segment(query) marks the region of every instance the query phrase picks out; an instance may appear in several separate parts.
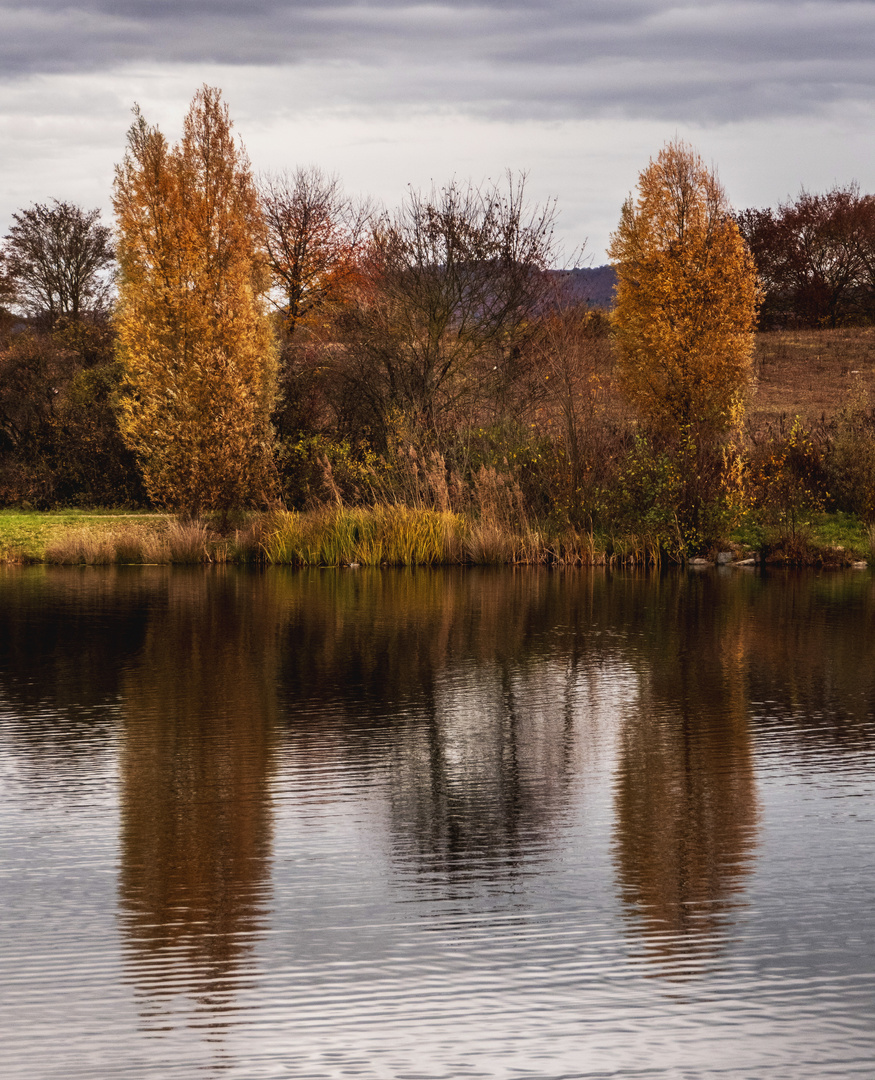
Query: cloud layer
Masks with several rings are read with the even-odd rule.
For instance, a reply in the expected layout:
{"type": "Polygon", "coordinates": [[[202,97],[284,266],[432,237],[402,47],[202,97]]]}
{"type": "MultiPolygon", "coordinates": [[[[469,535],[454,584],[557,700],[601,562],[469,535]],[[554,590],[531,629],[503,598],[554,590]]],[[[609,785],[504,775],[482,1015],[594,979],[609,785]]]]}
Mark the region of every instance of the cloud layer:
{"type": "Polygon", "coordinates": [[[871,101],[875,87],[875,7],[871,1],[721,0],[670,3],[663,0],[449,0],[439,3],[412,3],[402,0],[140,0],[12,0],[0,6],[0,78],[7,82],[33,75],[118,71],[150,64],[227,65],[298,69],[312,74],[313,98],[302,104],[333,109],[449,109],[500,118],[643,117],[700,123],[815,114],[840,102],[871,101]]]}
{"type": "Polygon", "coordinates": [[[450,178],[499,176],[506,166],[529,171],[532,199],[560,198],[560,229],[569,251],[589,236],[588,251],[599,261],[623,199],[650,155],[674,135],[690,140],[719,170],[736,205],[773,205],[805,185],[814,191],[857,178],[865,190],[875,190],[875,0],[439,0],[429,3],[386,0],[0,0],[0,237],[16,208],[57,196],[108,210],[113,171],[122,154],[132,103],[140,102],[148,120],[176,139],[192,93],[203,82],[221,87],[257,170],[314,163],[339,174],[347,187],[397,205],[407,189],[450,178]]]}

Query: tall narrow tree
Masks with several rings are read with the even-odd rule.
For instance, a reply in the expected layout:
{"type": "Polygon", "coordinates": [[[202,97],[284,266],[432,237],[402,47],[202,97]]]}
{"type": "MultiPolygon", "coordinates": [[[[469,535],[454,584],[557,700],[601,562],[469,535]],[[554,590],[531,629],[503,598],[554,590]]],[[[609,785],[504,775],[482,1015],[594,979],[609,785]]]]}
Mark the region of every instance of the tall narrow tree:
{"type": "Polygon", "coordinates": [[[270,414],[276,379],[275,349],[264,297],[268,282],[262,250],[262,222],[248,160],[233,139],[228,111],[219,90],[204,86],[193,98],[180,144],[170,147],[158,128],[148,125],[138,109],[128,136],[128,152],[116,172],[114,203],[117,219],[120,274],[117,326],[129,393],[122,400],[121,426],[127,440],[138,455],[149,495],[158,503],[190,515],[205,509],[222,510],[265,502],[270,492],[270,414]]]}
{"type": "Polygon", "coordinates": [[[755,268],[718,179],[689,145],[669,142],[640,175],[637,200],[628,197],[608,251],[618,274],[614,320],[619,349],[621,378],[632,401],[645,418],[663,428],[691,428],[700,435],[713,435],[737,425],[752,372],[753,335],[759,294],[755,268]]]}
{"type": "Polygon", "coordinates": [[[717,178],[688,144],[668,143],[640,175],[637,200],[627,199],[609,250],[617,275],[614,321],[621,381],[649,436],[642,447],[660,447],[660,454],[647,461],[648,449],[632,471],[629,482],[633,489],[643,471],[657,478],[663,501],[660,511],[675,521],[669,532],[677,537],[679,554],[704,549],[723,531],[740,494],[740,459],[731,446],[731,434],[739,429],[752,376],[752,359],[759,290],[754,264],[717,178]]]}

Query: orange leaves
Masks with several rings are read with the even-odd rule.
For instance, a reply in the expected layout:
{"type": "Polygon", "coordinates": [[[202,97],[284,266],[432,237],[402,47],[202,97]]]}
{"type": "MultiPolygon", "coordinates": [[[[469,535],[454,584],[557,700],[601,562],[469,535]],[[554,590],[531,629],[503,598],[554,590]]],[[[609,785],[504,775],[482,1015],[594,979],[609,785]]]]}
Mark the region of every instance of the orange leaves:
{"type": "Polygon", "coordinates": [[[122,404],[122,430],[139,457],[150,496],[156,501],[190,513],[209,508],[224,510],[263,499],[268,475],[269,414],[276,380],[274,346],[263,299],[266,282],[260,213],[247,159],[232,138],[230,118],[219,91],[205,86],[196,94],[185,121],[183,140],[173,148],[136,110],[125,159],[116,172],[114,203],[117,219],[120,273],[117,330],[129,391],[122,404]]]}
{"type": "Polygon", "coordinates": [[[640,175],[637,200],[627,199],[609,253],[618,270],[614,323],[620,352],[621,377],[630,398],[642,414],[662,427],[691,423],[715,433],[736,426],[741,418],[745,393],[750,382],[754,326],[759,295],[755,271],[718,180],[688,145],[677,142],[668,144],[640,175]]]}

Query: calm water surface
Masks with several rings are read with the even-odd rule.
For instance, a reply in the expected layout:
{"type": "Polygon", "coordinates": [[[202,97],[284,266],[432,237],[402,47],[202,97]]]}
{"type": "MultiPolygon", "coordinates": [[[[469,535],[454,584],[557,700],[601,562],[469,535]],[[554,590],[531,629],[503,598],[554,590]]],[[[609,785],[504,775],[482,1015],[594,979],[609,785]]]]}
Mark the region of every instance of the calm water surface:
{"type": "Polygon", "coordinates": [[[761,1077],[797,1079],[875,1075],[875,580],[870,573],[761,577],[735,572],[646,577],[533,571],[269,572],[37,569],[0,571],[0,1073],[6,1078],[380,1077],[393,1078],[761,1077]]]}

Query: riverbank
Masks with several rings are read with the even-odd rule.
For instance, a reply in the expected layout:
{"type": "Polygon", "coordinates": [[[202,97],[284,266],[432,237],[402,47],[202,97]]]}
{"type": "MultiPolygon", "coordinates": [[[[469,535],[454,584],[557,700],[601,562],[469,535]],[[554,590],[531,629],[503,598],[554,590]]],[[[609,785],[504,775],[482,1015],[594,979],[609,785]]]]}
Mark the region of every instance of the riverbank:
{"type": "MultiPolygon", "coordinates": [[[[222,533],[212,520],[182,522],[170,514],[68,510],[48,512],[0,511],[0,564],[46,563],[60,565],[258,563],[298,566],[371,566],[552,564],[567,565],[638,565],[659,563],[665,558],[645,533],[616,535],[554,528],[547,524],[512,526],[449,512],[386,505],[369,508],[326,507],[308,512],[247,515],[222,533]]],[[[698,563],[711,562],[839,567],[875,561],[875,530],[849,514],[818,514],[788,530],[768,529],[751,520],[728,536],[726,542],[698,563]]]]}

